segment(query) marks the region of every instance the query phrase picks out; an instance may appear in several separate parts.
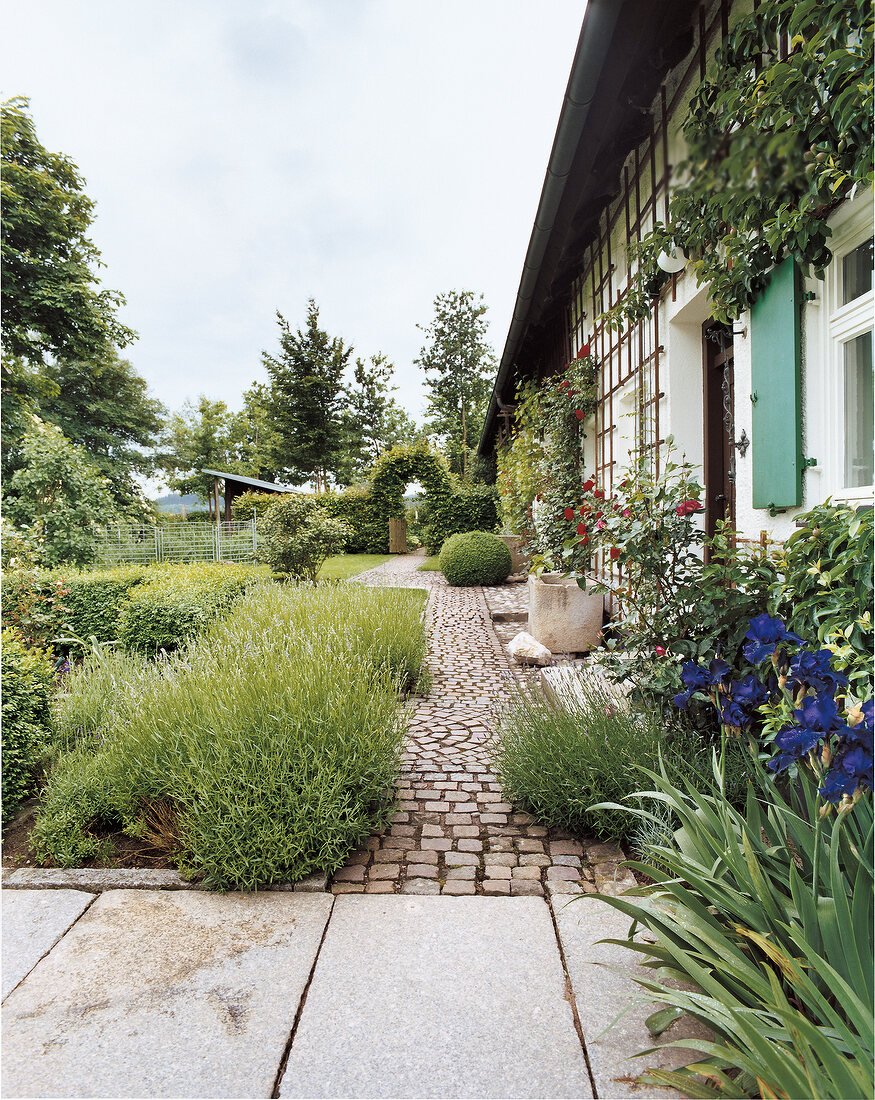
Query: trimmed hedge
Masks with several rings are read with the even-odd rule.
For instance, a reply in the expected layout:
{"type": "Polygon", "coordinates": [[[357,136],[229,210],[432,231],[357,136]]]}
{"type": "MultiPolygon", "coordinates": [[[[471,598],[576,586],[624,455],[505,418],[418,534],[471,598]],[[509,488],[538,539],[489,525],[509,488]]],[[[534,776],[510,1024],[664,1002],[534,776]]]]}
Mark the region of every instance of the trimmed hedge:
{"type": "Polygon", "coordinates": [[[53,670],[50,650],[28,648],[14,631],[4,629],[2,636],[2,815],[4,823],[14,814],[20,804],[34,789],[39,758],[50,737],[49,698],[52,686],[53,670]]]}
{"type": "Polygon", "coordinates": [[[118,636],[127,649],[154,656],[161,649],[168,651],[176,648],[186,639],[201,632],[209,623],[226,610],[252,586],[270,577],[267,567],[227,563],[191,563],[153,566],[149,569],[146,579],[131,592],[121,609],[118,622],[118,636]]]}
{"type": "Polygon", "coordinates": [[[69,612],[62,620],[76,636],[86,640],[93,636],[97,642],[113,641],[119,637],[119,615],[121,607],[131,591],[147,579],[148,567],[132,565],[96,572],[64,575],[63,581],[68,591],[62,600],[69,612]]]}
{"type": "Polygon", "coordinates": [[[494,486],[478,484],[454,484],[449,493],[429,502],[429,520],[424,531],[426,552],[431,555],[439,553],[446,540],[457,533],[470,532],[491,532],[498,528],[498,503],[497,492],[494,486]]]}
{"type": "Polygon", "coordinates": [[[496,535],[486,532],[468,532],[454,534],[446,541],[440,554],[440,568],[450,585],[457,586],[490,585],[502,583],[511,572],[512,562],[510,551],[504,542],[496,535]]]}

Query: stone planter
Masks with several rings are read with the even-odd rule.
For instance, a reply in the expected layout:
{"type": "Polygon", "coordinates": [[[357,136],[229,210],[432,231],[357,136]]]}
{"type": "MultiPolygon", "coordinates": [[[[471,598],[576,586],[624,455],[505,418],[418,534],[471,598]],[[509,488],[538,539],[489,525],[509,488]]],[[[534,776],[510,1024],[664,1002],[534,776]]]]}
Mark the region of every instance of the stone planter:
{"type": "Polygon", "coordinates": [[[518,535],[501,533],[498,537],[506,544],[511,554],[512,562],[511,572],[514,574],[525,572],[528,568],[530,559],[528,555],[523,552],[521,546],[521,540],[518,535]]]}
{"type": "Polygon", "coordinates": [[[545,573],[539,578],[532,576],[528,577],[528,592],[529,608],[528,631],[534,638],[553,652],[587,652],[599,643],[603,624],[604,596],[591,594],[579,588],[575,580],[558,574],[545,573]]]}

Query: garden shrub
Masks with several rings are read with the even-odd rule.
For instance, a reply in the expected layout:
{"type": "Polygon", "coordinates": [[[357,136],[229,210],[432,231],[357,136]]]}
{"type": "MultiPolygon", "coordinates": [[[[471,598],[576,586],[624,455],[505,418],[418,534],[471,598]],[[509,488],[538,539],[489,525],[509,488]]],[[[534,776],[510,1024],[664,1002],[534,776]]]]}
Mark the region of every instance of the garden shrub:
{"type": "Polygon", "coordinates": [[[457,586],[490,585],[502,583],[511,572],[512,560],[508,547],[498,536],[487,532],[467,532],[452,535],[444,544],[439,556],[440,568],[450,585],[457,586]]]}
{"type": "Polygon", "coordinates": [[[314,501],[299,497],[289,497],[277,502],[268,509],[261,522],[258,552],[260,560],[267,563],[275,573],[285,574],[297,580],[308,580],[315,584],[321,566],[328,557],[340,553],[351,533],[351,528],[343,521],[333,518],[314,501]]]}
{"type": "Polygon", "coordinates": [[[368,486],[353,486],[342,491],[326,493],[318,498],[318,502],[328,515],[345,522],[351,530],[344,548],[347,553],[386,553],[388,549],[388,523],[383,522],[374,503],[368,486]]]}
{"type": "Polygon", "coordinates": [[[250,522],[254,516],[257,522],[261,520],[271,506],[283,498],[282,494],[264,492],[248,491],[237,495],[232,499],[231,508],[231,517],[233,522],[250,522]]]}
{"type": "Polygon", "coordinates": [[[497,494],[496,486],[480,484],[464,484],[454,483],[448,492],[428,500],[428,519],[423,531],[423,539],[427,554],[439,554],[445,542],[453,534],[475,531],[492,532],[498,527],[497,494]]]}
{"type": "Polygon", "coordinates": [[[267,578],[269,572],[263,567],[230,563],[165,564],[150,567],[143,582],[131,591],[121,609],[118,625],[118,637],[125,647],[137,652],[153,656],[160,650],[170,651],[201,630],[213,619],[225,611],[250,587],[267,578]]]}
{"type": "MultiPolygon", "coordinates": [[[[695,780],[709,767],[710,747],[707,737],[696,731],[674,727],[668,730],[660,715],[652,709],[635,710],[616,687],[592,678],[580,684],[579,692],[570,688],[561,691],[559,703],[536,684],[515,685],[500,712],[495,758],[496,770],[507,797],[544,822],[578,833],[589,832],[616,839],[631,839],[638,829],[638,820],[624,808],[595,808],[599,802],[619,802],[641,787],[641,768],[656,768],[661,752],[668,767],[695,780]]],[[[745,784],[742,754],[732,753],[732,797],[743,801],[745,784]]]]}
{"type": "Polygon", "coordinates": [[[63,602],[67,610],[63,620],[62,633],[70,633],[84,640],[92,638],[99,643],[119,639],[118,621],[121,608],[129,593],[150,575],[146,566],[129,565],[105,570],[77,573],[62,573],[61,578],[66,590],[63,602]]]}
{"type": "Polygon", "coordinates": [[[2,618],[5,627],[15,630],[26,645],[34,647],[46,646],[59,634],[69,614],[66,598],[68,590],[64,582],[65,573],[31,568],[18,568],[4,571],[2,587],[2,618]]]}
{"type": "Polygon", "coordinates": [[[778,558],[780,578],[773,587],[775,611],[785,619],[792,630],[814,646],[823,646],[834,651],[834,666],[849,675],[854,693],[862,700],[872,695],[873,571],[873,513],[871,509],[858,511],[848,506],[825,503],[798,517],[796,531],[788,538],[778,558]]]}
{"type": "MultiPolygon", "coordinates": [[[[417,677],[425,646],[421,595],[403,590],[381,591],[352,586],[264,585],[238,601],[233,614],[211,624],[203,636],[152,668],[152,681],[117,685],[96,669],[113,701],[101,710],[102,740],[84,739],[52,775],[31,839],[39,855],[68,866],[100,853],[100,832],[121,826],[134,835],[147,835],[150,809],[159,804],[172,807],[177,866],[219,888],[252,889],[264,883],[297,879],[316,870],[335,871],[364,838],[384,827],[392,808],[391,788],[399,766],[404,724],[398,689],[417,677]]],[[[61,706],[60,726],[72,724],[85,696],[81,682],[61,706]]]]}
{"type": "Polygon", "coordinates": [[[2,634],[2,814],[4,822],[12,816],[22,801],[33,792],[40,757],[50,737],[49,700],[52,686],[53,666],[50,650],[28,648],[14,631],[6,629],[2,634]]]}

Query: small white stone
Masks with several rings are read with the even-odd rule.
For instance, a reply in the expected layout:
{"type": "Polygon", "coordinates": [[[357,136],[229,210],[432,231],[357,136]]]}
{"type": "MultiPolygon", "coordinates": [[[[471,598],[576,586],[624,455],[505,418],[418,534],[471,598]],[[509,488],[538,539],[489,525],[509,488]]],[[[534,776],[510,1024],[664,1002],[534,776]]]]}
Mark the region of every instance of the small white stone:
{"type": "Polygon", "coordinates": [[[552,659],[551,651],[539,642],[530,634],[526,632],[521,632],[515,636],[508,646],[508,651],[511,657],[521,664],[544,666],[548,665],[552,659]]]}

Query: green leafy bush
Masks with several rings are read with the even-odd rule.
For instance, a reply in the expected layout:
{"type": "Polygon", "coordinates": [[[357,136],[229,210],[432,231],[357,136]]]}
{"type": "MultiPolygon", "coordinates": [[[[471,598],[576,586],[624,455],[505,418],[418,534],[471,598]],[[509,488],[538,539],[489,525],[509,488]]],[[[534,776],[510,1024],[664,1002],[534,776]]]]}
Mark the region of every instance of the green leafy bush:
{"type": "Polygon", "coordinates": [[[18,568],[4,571],[2,589],[2,618],[5,626],[16,631],[27,646],[47,646],[60,631],[70,612],[66,602],[68,592],[62,573],[31,568],[18,568]]]}
{"type": "MultiPolygon", "coordinates": [[[[621,800],[640,788],[641,768],[656,766],[661,751],[669,767],[694,777],[708,756],[708,739],[695,731],[677,729],[667,732],[660,715],[651,709],[636,712],[615,687],[592,678],[579,686],[560,688],[558,699],[535,684],[515,685],[500,712],[495,758],[496,770],[507,797],[543,821],[578,833],[592,832],[600,836],[634,840],[639,822],[623,808],[593,808],[595,803],[621,800]]],[[[733,797],[743,799],[744,769],[736,753],[733,797]]]]}
{"type": "Polygon", "coordinates": [[[440,553],[440,568],[450,585],[457,586],[501,584],[511,572],[512,560],[508,547],[498,536],[485,532],[467,532],[453,535],[446,541],[440,553]]]}
{"type": "Polygon", "coordinates": [[[53,668],[50,650],[28,648],[14,631],[4,630],[2,634],[2,813],[4,822],[13,814],[22,800],[33,792],[40,757],[50,737],[49,700],[52,686],[53,668]]]}
{"type": "Polygon", "coordinates": [[[321,566],[328,557],[340,553],[351,533],[351,528],[342,521],[330,517],[325,510],[306,498],[291,496],[274,503],[261,520],[258,554],[260,559],[268,564],[275,573],[285,574],[297,580],[305,579],[315,583],[321,566]]]}
{"type": "MultiPolygon", "coordinates": [[[[827,809],[816,796],[818,779],[805,767],[787,788],[752,761],[751,783],[744,813],[734,809],[726,798],[721,770],[715,759],[713,781],[703,789],[673,781],[664,768],[649,774],[647,783],[682,825],[672,838],[650,850],[652,862],[631,864],[656,883],[602,899],[651,932],[656,942],[616,941],[644,956],[656,972],[653,978],[637,979],[649,997],[691,1014],[714,1032],[714,1042],[678,1040],[705,1053],[678,1071],[650,1070],[644,1084],[675,1088],[692,1097],[815,1097],[831,1100],[873,1095],[873,815],[870,795],[848,804],[831,820],[822,816],[827,809]],[[693,985],[678,990],[676,978],[693,985]]],[[[647,819],[648,809],[630,809],[647,819]]],[[[620,809],[613,803],[597,809],[620,809]]]]}
{"type": "Polygon", "coordinates": [[[92,637],[98,642],[114,641],[120,636],[118,623],[120,611],[127,597],[135,587],[145,581],[149,574],[147,567],[133,565],[98,571],[78,573],[63,573],[61,579],[66,589],[64,600],[66,608],[62,629],[84,639],[92,637]]]}
{"type": "Polygon", "coordinates": [[[484,532],[494,531],[498,527],[497,494],[495,486],[482,484],[462,484],[454,483],[448,492],[428,500],[428,521],[423,530],[424,542],[427,554],[436,554],[440,552],[446,540],[455,534],[475,531],[484,532]]]}
{"type": "Polygon", "coordinates": [[[207,624],[225,611],[250,587],[268,578],[268,571],[263,567],[230,563],[196,563],[150,566],[145,581],[133,589],[121,608],[118,624],[118,636],[124,646],[134,651],[153,656],[160,650],[169,651],[179,646],[183,641],[204,629],[207,624]]]}
{"type": "Polygon", "coordinates": [[[388,525],[380,516],[367,486],[354,486],[340,492],[329,492],[319,498],[319,504],[329,515],[346,523],[350,530],[345,545],[346,553],[385,553],[388,549],[388,525]]]}
{"type": "MultiPolygon", "coordinates": [[[[53,773],[31,839],[39,855],[69,866],[101,853],[101,831],[121,826],[134,835],[147,835],[156,806],[170,807],[164,819],[172,821],[174,860],[183,870],[221,888],[255,889],[260,884],[301,877],[315,870],[334,871],[369,833],[384,826],[392,807],[391,790],[400,760],[404,724],[399,687],[416,679],[425,648],[421,595],[401,590],[371,590],[355,586],[266,586],[246,594],[230,616],[215,622],[191,646],[154,665],[146,680],[125,680],[120,659],[114,669],[92,667],[90,674],[100,681],[94,694],[112,696],[105,704],[93,702],[102,737],[84,737],[53,773]]],[[[82,725],[88,671],[59,706],[58,729],[82,725]]]]}
{"type": "Polygon", "coordinates": [[[852,692],[862,700],[872,695],[872,663],[873,547],[873,513],[871,509],[856,511],[848,506],[825,503],[797,518],[797,529],[788,539],[778,560],[780,577],[773,587],[774,607],[792,629],[812,645],[820,645],[834,650],[833,666],[850,675],[852,692]]]}

